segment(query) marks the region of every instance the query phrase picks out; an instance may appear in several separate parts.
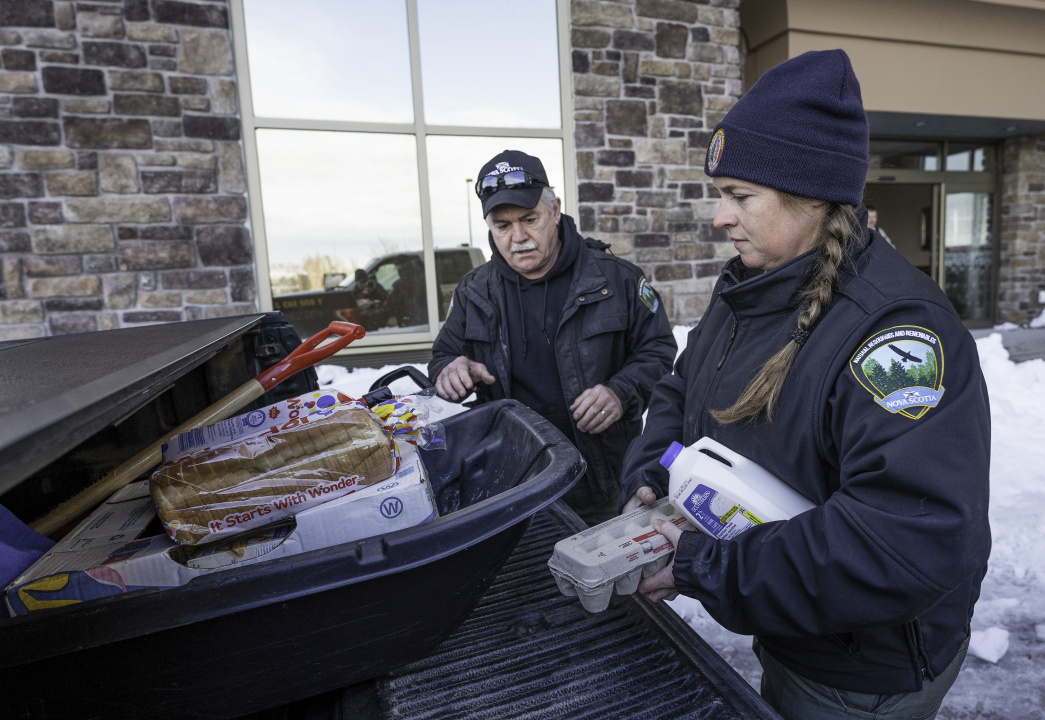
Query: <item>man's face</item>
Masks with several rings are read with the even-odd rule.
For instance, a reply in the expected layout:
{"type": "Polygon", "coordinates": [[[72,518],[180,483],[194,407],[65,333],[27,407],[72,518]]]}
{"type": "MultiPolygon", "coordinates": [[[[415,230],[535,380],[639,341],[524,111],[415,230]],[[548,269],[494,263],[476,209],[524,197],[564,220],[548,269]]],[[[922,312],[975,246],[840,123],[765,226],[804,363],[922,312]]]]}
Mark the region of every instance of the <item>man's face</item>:
{"type": "Polygon", "coordinates": [[[491,210],[486,220],[497,248],[510,267],[527,279],[538,279],[551,269],[558,257],[561,244],[558,237],[558,224],[561,218],[560,201],[557,197],[552,211],[542,200],[532,210],[512,205],[501,205],[491,210]]]}
{"type": "Polygon", "coordinates": [[[867,227],[870,229],[875,229],[877,222],[877,210],[869,210],[868,213],[867,227]]]}

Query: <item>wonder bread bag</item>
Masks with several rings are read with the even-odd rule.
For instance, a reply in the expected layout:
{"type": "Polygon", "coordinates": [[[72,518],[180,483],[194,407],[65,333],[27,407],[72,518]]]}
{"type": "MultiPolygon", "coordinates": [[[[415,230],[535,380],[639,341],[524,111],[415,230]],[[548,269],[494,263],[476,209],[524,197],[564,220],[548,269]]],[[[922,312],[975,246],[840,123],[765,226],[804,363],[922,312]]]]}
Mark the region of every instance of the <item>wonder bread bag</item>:
{"type": "Polygon", "coordinates": [[[165,462],[150,478],[150,491],[167,534],[176,542],[186,545],[206,543],[276,521],[390,477],[396,469],[397,459],[389,432],[382,427],[382,421],[363,404],[335,391],[310,392],[173,438],[163,446],[165,462]]]}

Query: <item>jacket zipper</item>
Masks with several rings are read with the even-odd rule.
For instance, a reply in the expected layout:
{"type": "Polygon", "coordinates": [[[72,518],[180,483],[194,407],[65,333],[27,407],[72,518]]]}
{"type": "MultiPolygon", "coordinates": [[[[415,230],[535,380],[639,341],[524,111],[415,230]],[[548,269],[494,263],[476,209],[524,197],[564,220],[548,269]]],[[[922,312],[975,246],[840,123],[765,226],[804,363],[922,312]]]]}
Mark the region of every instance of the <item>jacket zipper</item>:
{"type": "MultiPolygon", "coordinates": [[[[704,429],[705,419],[709,412],[708,407],[708,402],[717,384],[719,374],[724,363],[728,356],[737,334],[738,328],[738,322],[735,314],[731,308],[732,320],[732,324],[730,336],[727,342],[727,345],[716,367],[714,376],[708,386],[703,402],[703,409],[699,416],[697,428],[697,438],[699,439],[705,435],[704,429]]],[[[724,278],[728,286],[732,287],[736,284],[731,275],[726,274],[724,278]]]]}
{"type": "MultiPolygon", "coordinates": [[[[609,476],[602,452],[598,450],[598,442],[590,437],[585,439],[577,428],[577,423],[567,404],[567,409],[569,420],[574,431],[575,444],[580,448],[584,445],[592,444],[593,451],[585,453],[582,449],[582,454],[587,460],[590,469],[596,478],[609,476]]],[[[589,293],[574,295],[570,306],[575,309],[570,318],[560,319],[556,332],[556,342],[560,333],[566,327],[565,322],[581,311],[583,306],[579,301],[584,298],[593,295],[595,291],[605,287],[605,283],[589,293]]],[[[572,358],[578,383],[583,390],[586,384],[585,369],[578,352],[568,353],[572,358]]],[[[581,328],[579,323],[573,323],[568,329],[569,334],[568,344],[573,347],[578,347],[580,342],[579,336],[581,328]]],[[[560,366],[560,377],[556,378],[562,386],[562,371],[560,366]]],[[[561,358],[556,348],[556,356],[561,358]]],[[[572,402],[567,399],[567,403],[572,402]]]]}
{"type": "Polygon", "coordinates": [[[921,630],[920,618],[916,617],[911,623],[916,644],[917,658],[920,665],[920,675],[930,681],[935,680],[936,675],[931,671],[929,660],[924,646],[924,642],[921,630]]]}
{"type": "Polygon", "coordinates": [[[735,315],[732,320],[732,325],[731,334],[725,350],[716,367],[716,372],[721,369],[728,355],[737,333],[738,324],[735,315]]]}

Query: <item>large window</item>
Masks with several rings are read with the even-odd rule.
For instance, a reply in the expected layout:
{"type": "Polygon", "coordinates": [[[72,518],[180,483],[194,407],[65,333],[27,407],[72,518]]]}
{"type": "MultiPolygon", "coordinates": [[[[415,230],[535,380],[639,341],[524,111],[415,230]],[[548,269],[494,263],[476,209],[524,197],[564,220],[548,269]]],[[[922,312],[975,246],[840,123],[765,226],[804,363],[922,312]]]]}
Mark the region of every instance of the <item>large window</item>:
{"type": "Polygon", "coordinates": [[[246,145],[262,307],[283,310],[304,337],[340,318],[362,323],[368,336],[353,346],[428,344],[434,338],[459,276],[489,256],[486,225],[472,188],[481,164],[507,147],[540,156],[567,210],[575,203],[571,142],[564,118],[569,118],[568,63],[562,59],[568,44],[568,0],[532,0],[526,3],[494,3],[471,0],[296,0],[233,0],[233,16],[246,145]]]}

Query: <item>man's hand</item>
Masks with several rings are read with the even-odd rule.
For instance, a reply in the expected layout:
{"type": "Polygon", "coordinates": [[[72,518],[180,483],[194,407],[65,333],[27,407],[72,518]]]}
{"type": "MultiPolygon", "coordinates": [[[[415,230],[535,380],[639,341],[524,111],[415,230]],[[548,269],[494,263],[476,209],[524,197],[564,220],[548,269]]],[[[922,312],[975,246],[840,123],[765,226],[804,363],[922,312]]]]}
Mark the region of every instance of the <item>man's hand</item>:
{"type": "Polygon", "coordinates": [[[438,396],[450,401],[458,401],[468,396],[474,388],[476,382],[480,380],[486,384],[492,384],[497,381],[484,364],[471,360],[464,356],[459,356],[447,365],[440,373],[435,384],[438,396]]]}
{"type": "Polygon", "coordinates": [[[623,416],[623,408],[621,402],[613,391],[604,385],[599,384],[583,391],[575,400],[570,407],[574,419],[577,423],[577,429],[582,432],[593,434],[602,433],[623,416]]]}
{"type": "Polygon", "coordinates": [[[652,505],[657,499],[655,494],[649,486],[641,486],[627,502],[622,509],[622,514],[632,511],[644,505],[652,505]]]}
{"type": "MultiPolygon", "coordinates": [[[[638,591],[651,602],[658,602],[662,600],[673,600],[680,594],[675,588],[673,569],[675,559],[673,555],[672,561],[652,576],[643,579],[638,586],[638,591]]],[[[657,518],[654,522],[654,529],[666,538],[676,549],[681,536],[681,530],[672,523],[657,518]]]]}

